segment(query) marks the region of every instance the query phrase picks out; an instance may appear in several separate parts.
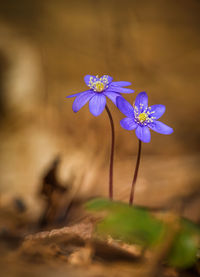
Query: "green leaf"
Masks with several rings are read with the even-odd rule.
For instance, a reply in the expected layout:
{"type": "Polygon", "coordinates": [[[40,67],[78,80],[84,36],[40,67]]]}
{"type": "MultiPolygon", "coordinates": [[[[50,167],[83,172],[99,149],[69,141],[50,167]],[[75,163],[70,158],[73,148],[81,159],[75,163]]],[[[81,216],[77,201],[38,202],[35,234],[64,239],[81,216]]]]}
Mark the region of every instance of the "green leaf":
{"type": "Polygon", "coordinates": [[[173,245],[169,254],[169,256],[168,261],[170,265],[175,267],[186,268],[191,266],[196,262],[199,243],[199,240],[200,230],[198,226],[188,220],[184,219],[181,219],[181,227],[180,231],[175,238],[174,241],[173,245]]]}
{"type": "MultiPolygon", "coordinates": [[[[139,245],[152,248],[156,245],[162,244],[166,237],[166,233],[169,232],[171,227],[167,221],[165,223],[157,218],[145,208],[134,206],[130,206],[124,203],[101,198],[94,199],[86,203],[86,209],[92,212],[102,213],[102,220],[97,224],[96,229],[97,234],[103,237],[110,235],[115,239],[119,239],[127,243],[133,244],[139,244],[139,245]]],[[[199,244],[200,232],[200,227],[188,220],[180,218],[178,223],[180,224],[180,229],[177,234],[176,234],[167,258],[169,264],[174,267],[185,268],[195,264],[199,244]]]]}
{"type": "Polygon", "coordinates": [[[105,236],[110,235],[114,238],[123,240],[124,242],[131,243],[138,243],[145,246],[150,246],[156,244],[161,238],[165,229],[165,225],[160,221],[154,218],[148,210],[144,208],[138,207],[132,207],[126,204],[119,202],[110,201],[106,199],[94,199],[86,204],[86,208],[91,211],[102,212],[107,212],[103,220],[98,224],[96,230],[98,234],[105,236]]]}

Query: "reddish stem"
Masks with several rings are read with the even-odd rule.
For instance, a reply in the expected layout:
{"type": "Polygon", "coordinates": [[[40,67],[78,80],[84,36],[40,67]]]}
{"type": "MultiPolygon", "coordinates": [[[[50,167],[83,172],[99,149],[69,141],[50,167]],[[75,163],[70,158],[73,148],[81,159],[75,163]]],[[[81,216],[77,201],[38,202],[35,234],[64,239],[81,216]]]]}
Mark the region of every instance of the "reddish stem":
{"type": "Polygon", "coordinates": [[[110,161],[109,178],[109,197],[111,201],[113,198],[113,169],[114,153],[114,145],[115,141],[114,124],[113,119],[110,111],[107,105],[106,104],[106,108],[105,106],[110,122],[111,130],[111,144],[110,161]]]}
{"type": "Polygon", "coordinates": [[[139,141],[138,147],[138,151],[136,165],[133,179],[132,184],[130,196],[129,205],[132,205],[133,204],[134,196],[135,186],[137,179],[139,168],[140,162],[141,152],[141,148],[142,144],[141,140],[137,140],[139,141]]]}

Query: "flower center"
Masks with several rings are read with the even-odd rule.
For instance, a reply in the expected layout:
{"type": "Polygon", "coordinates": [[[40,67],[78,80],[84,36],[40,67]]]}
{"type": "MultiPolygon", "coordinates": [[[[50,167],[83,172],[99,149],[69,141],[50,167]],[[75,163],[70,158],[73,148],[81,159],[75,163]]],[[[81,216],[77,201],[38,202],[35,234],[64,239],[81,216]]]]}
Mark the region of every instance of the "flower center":
{"type": "Polygon", "coordinates": [[[95,77],[91,76],[89,82],[88,86],[94,91],[99,93],[103,91],[108,88],[108,82],[109,84],[108,77],[107,75],[102,76],[104,77],[99,78],[98,75],[95,77]]]}
{"type": "Polygon", "coordinates": [[[102,92],[103,91],[105,87],[104,83],[100,82],[102,81],[97,81],[95,84],[95,90],[98,92],[102,92]]]}
{"type": "Polygon", "coordinates": [[[142,123],[145,121],[147,121],[145,120],[149,117],[148,116],[145,112],[141,113],[140,113],[138,117],[138,120],[142,123]]]}
{"type": "MultiPolygon", "coordinates": [[[[153,123],[156,118],[157,117],[152,116],[155,112],[156,111],[151,111],[151,107],[147,108],[142,112],[140,114],[140,109],[136,106],[135,105],[134,110],[135,122],[137,123],[141,126],[147,126],[149,124],[153,123]]],[[[142,104],[139,105],[142,107],[142,104]]]]}

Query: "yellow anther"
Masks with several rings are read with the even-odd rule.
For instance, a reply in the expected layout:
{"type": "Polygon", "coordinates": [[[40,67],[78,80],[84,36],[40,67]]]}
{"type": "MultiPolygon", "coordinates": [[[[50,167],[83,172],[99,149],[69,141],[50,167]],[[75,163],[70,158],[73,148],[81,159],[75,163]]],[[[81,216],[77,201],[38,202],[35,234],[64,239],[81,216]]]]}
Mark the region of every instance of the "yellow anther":
{"type": "Polygon", "coordinates": [[[95,90],[98,92],[102,92],[103,91],[105,87],[103,83],[101,82],[96,82],[95,86],[95,90]]]}
{"type": "Polygon", "coordinates": [[[145,113],[140,113],[138,117],[139,120],[142,124],[148,117],[149,116],[145,113]]]}

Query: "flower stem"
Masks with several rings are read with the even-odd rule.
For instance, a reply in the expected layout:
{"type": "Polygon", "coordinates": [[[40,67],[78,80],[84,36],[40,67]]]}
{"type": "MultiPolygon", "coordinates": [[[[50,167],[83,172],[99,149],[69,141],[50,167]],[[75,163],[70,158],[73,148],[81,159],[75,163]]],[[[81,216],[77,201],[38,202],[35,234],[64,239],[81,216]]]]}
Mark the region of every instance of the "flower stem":
{"type": "Polygon", "coordinates": [[[109,178],[109,197],[111,201],[113,198],[113,169],[114,153],[114,145],[115,141],[114,124],[113,119],[110,111],[107,105],[105,107],[110,121],[111,129],[111,144],[110,161],[109,178]]]}
{"type": "Polygon", "coordinates": [[[135,186],[137,179],[139,168],[140,162],[141,152],[141,148],[142,144],[141,140],[138,140],[139,144],[138,142],[138,151],[136,165],[133,179],[132,184],[130,196],[129,203],[129,205],[132,205],[133,203],[134,196],[135,186]]]}

